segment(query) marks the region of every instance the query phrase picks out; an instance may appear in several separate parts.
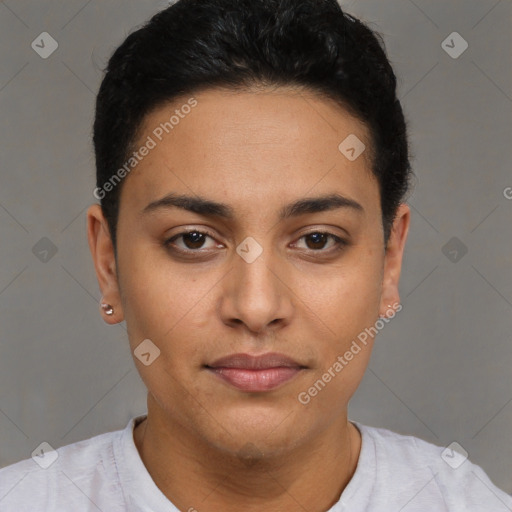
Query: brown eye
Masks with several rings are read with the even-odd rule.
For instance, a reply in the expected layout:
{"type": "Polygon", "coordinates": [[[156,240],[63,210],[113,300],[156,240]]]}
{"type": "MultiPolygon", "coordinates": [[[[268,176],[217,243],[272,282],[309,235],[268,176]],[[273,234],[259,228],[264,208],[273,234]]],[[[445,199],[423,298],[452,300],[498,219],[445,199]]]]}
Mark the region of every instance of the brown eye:
{"type": "Polygon", "coordinates": [[[311,243],[312,244],[308,245],[308,248],[317,250],[319,249],[323,249],[325,246],[329,237],[327,234],[323,233],[313,233],[308,235],[307,236],[306,234],[305,239],[311,241],[311,243]]]}
{"type": "Polygon", "coordinates": [[[188,249],[200,249],[204,243],[205,235],[202,233],[194,231],[195,232],[190,232],[182,236],[184,242],[188,249]]]}
{"type": "Polygon", "coordinates": [[[206,249],[213,248],[217,245],[214,243],[208,247],[203,247],[208,238],[213,241],[213,237],[207,233],[197,230],[192,230],[190,231],[180,233],[167,240],[164,244],[168,249],[177,251],[178,252],[188,252],[190,253],[197,252],[201,249],[206,249]],[[181,241],[181,243],[177,243],[181,241]]]}
{"type": "Polygon", "coordinates": [[[300,240],[304,239],[306,241],[305,248],[313,252],[331,252],[331,250],[343,249],[348,243],[344,240],[337,236],[331,233],[327,232],[312,232],[301,237],[300,240]],[[329,240],[334,241],[326,248],[328,244],[329,240]]]}

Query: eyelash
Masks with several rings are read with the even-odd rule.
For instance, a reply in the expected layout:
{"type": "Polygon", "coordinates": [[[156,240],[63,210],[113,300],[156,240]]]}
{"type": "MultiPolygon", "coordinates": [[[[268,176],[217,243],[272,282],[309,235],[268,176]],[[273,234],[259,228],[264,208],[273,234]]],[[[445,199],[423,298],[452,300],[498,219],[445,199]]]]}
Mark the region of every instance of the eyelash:
{"type": "MultiPolygon", "coordinates": [[[[174,241],[186,235],[194,233],[201,235],[205,235],[213,239],[215,238],[210,233],[196,229],[190,229],[192,230],[180,232],[164,242],[164,246],[171,251],[183,254],[190,255],[195,253],[199,254],[207,252],[207,251],[199,249],[196,250],[192,249],[184,249],[173,247],[174,241]]],[[[301,236],[298,240],[315,234],[324,235],[335,241],[336,245],[332,248],[326,250],[322,249],[305,249],[311,253],[336,253],[344,249],[344,248],[350,244],[345,240],[330,232],[326,231],[316,230],[301,236]]]]}

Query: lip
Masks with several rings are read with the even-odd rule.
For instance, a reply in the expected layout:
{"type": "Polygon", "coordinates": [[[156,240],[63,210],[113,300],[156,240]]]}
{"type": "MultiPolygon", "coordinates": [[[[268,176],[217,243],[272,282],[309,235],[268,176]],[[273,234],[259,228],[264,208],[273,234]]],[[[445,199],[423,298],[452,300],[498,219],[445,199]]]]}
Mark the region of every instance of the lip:
{"type": "Polygon", "coordinates": [[[205,367],[219,378],[233,386],[243,391],[250,392],[261,392],[274,390],[292,379],[306,367],[294,360],[282,354],[276,353],[269,353],[257,356],[240,353],[221,358],[205,367]]]}

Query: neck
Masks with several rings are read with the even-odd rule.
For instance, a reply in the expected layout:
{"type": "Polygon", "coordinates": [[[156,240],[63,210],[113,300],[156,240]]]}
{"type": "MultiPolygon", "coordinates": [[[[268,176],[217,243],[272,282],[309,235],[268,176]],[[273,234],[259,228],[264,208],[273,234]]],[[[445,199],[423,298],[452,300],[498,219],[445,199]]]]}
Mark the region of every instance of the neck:
{"type": "Polygon", "coordinates": [[[245,449],[235,455],[222,451],[190,431],[157,414],[153,416],[148,406],[148,417],[134,430],[134,440],[142,460],[155,483],[167,498],[180,510],[206,512],[218,511],[233,512],[243,510],[249,512],[284,512],[302,510],[324,512],[333,506],[352,477],[357,465],[361,444],[360,432],[347,419],[346,413],[331,425],[294,448],[273,456],[263,456],[255,445],[248,443],[245,449]]]}

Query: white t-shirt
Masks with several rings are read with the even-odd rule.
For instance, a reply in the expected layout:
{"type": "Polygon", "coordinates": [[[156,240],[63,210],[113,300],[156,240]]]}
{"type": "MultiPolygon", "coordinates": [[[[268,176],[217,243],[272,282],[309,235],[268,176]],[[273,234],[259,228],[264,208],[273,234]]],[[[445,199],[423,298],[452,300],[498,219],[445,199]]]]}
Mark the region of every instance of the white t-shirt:
{"type": "MultiPolygon", "coordinates": [[[[145,415],[130,419],[125,429],[103,434],[59,448],[55,452],[45,451],[29,459],[11,465],[0,470],[0,512],[179,512],[157,487],[141,460],[133,438],[133,428],[145,415]],[[55,456],[59,456],[45,470],[41,467],[49,464],[55,456]]],[[[512,497],[495,486],[482,469],[454,451],[445,449],[412,436],[404,436],[385,429],[366,426],[352,421],[362,434],[362,445],[356,470],[337,503],[328,512],[512,512],[512,497]]],[[[192,503],[189,510],[201,512],[200,503],[192,503]]]]}

